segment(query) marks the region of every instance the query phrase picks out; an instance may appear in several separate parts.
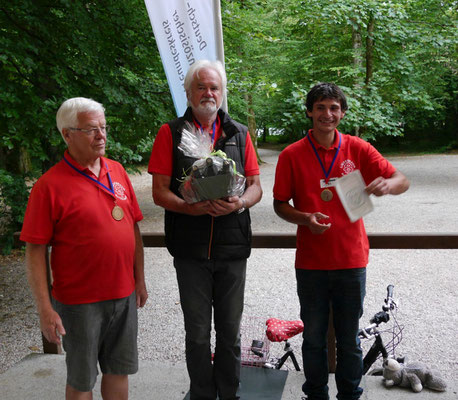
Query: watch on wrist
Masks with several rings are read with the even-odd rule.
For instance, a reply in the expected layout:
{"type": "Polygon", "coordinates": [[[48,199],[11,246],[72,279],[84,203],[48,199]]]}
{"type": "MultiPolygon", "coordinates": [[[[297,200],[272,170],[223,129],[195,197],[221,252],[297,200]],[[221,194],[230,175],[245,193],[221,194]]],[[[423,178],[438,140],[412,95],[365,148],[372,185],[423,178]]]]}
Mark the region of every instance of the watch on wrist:
{"type": "Polygon", "coordinates": [[[239,199],[242,201],[242,207],[236,211],[237,214],[241,214],[244,210],[245,212],[246,206],[245,208],[246,203],[245,199],[241,198],[243,199],[239,199]]]}

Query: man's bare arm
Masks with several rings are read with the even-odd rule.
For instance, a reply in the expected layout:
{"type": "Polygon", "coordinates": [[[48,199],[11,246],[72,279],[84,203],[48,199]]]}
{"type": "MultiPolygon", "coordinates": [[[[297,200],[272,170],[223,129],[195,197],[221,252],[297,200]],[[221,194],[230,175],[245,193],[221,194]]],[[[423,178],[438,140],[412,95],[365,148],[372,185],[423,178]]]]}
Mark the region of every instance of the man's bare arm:
{"type": "Polygon", "coordinates": [[[174,194],[170,189],[171,177],[169,176],[155,173],[153,175],[152,194],[154,203],[170,211],[192,215],[203,215],[208,213],[211,209],[209,201],[204,201],[191,204],[186,203],[183,199],[174,194]]]}
{"type": "Polygon", "coordinates": [[[40,324],[42,332],[48,341],[53,343],[60,344],[61,342],[59,335],[65,335],[65,331],[61,319],[52,306],[50,299],[47,278],[46,260],[45,260],[47,249],[46,245],[27,243],[26,250],[27,278],[36,302],[37,308],[40,318],[40,324]]]}
{"type": "Polygon", "coordinates": [[[406,176],[399,171],[395,171],[391,177],[389,178],[378,177],[373,181],[366,187],[366,192],[369,194],[373,194],[377,196],[381,196],[389,194],[394,195],[402,194],[409,189],[410,183],[406,176]]]}
{"type": "Polygon", "coordinates": [[[321,223],[320,224],[320,220],[329,218],[328,216],[319,212],[309,213],[299,211],[287,202],[274,199],[273,205],[275,211],[277,215],[288,222],[299,225],[304,225],[308,227],[313,234],[322,234],[331,227],[330,223],[325,224],[321,223]]]}
{"type": "Polygon", "coordinates": [[[134,224],[135,246],[135,253],[134,274],[135,282],[136,298],[137,308],[144,306],[147,300],[148,296],[144,275],[144,257],[143,244],[141,235],[139,227],[137,223],[134,224]]]}
{"type": "Polygon", "coordinates": [[[213,216],[217,216],[226,215],[244,208],[248,209],[260,201],[262,197],[262,190],[259,175],[255,175],[246,177],[246,189],[242,196],[233,196],[226,199],[211,200],[211,206],[212,208],[209,214],[213,216]]]}

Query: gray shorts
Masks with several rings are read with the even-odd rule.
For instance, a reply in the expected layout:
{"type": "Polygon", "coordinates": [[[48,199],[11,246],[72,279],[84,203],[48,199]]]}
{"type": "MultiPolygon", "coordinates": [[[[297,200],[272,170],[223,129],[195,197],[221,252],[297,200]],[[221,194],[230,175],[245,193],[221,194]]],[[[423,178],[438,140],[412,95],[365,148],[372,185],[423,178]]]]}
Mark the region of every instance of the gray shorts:
{"type": "Polygon", "coordinates": [[[95,384],[98,373],[97,361],[103,374],[127,375],[136,373],[138,369],[137,335],[138,327],[136,301],[136,296],[134,291],[130,296],[125,298],[86,304],[72,305],[65,305],[52,298],[53,305],[62,320],[66,333],[63,337],[63,346],[66,353],[67,375],[67,384],[77,390],[84,392],[91,391],[95,384]]]}

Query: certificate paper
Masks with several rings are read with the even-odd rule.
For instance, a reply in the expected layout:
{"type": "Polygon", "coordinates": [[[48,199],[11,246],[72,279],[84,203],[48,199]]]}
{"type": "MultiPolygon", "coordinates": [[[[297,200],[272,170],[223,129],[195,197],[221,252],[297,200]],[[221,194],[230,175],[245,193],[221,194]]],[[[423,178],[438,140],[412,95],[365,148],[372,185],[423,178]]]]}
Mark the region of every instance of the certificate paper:
{"type": "Polygon", "coordinates": [[[335,187],[342,204],[351,222],[354,222],[361,218],[373,210],[373,205],[369,196],[364,190],[366,186],[361,174],[359,170],[356,170],[343,176],[337,180],[335,187]]]}

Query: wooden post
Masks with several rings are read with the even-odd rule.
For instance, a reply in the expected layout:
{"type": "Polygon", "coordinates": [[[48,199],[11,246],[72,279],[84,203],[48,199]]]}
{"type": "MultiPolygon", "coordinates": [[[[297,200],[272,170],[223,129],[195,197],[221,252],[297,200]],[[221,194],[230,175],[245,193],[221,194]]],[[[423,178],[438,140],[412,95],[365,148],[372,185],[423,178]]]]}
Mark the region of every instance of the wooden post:
{"type": "MultiPolygon", "coordinates": [[[[61,345],[49,342],[46,338],[42,333],[43,352],[47,354],[62,354],[62,349],[61,345]]],[[[49,296],[51,297],[52,282],[52,276],[50,262],[50,246],[46,246],[45,258],[47,273],[47,280],[49,292],[49,296]]]]}

